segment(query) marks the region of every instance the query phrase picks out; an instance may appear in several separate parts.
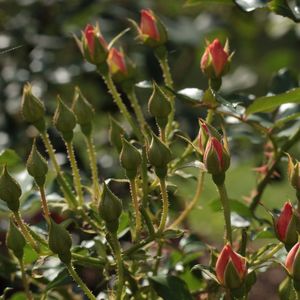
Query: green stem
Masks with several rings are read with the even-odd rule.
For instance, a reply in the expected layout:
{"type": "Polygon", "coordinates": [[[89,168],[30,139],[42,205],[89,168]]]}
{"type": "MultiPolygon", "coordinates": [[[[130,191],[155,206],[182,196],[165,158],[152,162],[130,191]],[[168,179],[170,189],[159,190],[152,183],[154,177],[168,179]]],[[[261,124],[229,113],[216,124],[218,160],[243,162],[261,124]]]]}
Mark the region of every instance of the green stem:
{"type": "Polygon", "coordinates": [[[20,259],[19,262],[20,268],[22,279],[23,285],[27,299],[29,300],[33,300],[34,299],[29,289],[29,285],[27,279],[25,270],[24,265],[24,263],[22,259],[20,259]]]}
{"type": "Polygon", "coordinates": [[[188,215],[193,208],[194,208],[198,201],[203,189],[203,185],[205,176],[205,173],[200,170],[200,173],[199,173],[197,185],[196,192],[192,200],[189,204],[173,223],[169,226],[169,228],[173,228],[176,227],[185,220],[188,215]]]}
{"type": "Polygon", "coordinates": [[[86,285],[78,275],[73,266],[71,262],[70,264],[67,264],[66,266],[70,274],[75,281],[82,290],[87,297],[91,300],[96,300],[96,298],[89,289],[86,285]]]}
{"type": "Polygon", "coordinates": [[[67,201],[69,206],[73,208],[76,207],[76,200],[69,185],[66,180],[60,167],[55,156],[55,152],[48,135],[45,131],[44,133],[41,133],[41,136],[48,153],[49,156],[51,160],[57,175],[57,179],[61,189],[64,195],[64,197],[67,201]]]}
{"type": "Polygon", "coordinates": [[[160,137],[162,142],[166,143],[166,129],[164,128],[160,128],[160,137]]]}
{"type": "Polygon", "coordinates": [[[162,200],[162,213],[159,227],[157,233],[160,234],[164,231],[167,219],[168,213],[168,196],[167,192],[165,179],[160,179],[160,185],[162,200]]]}
{"type": "Polygon", "coordinates": [[[143,141],[143,136],[140,130],[132,118],[121,98],[110,75],[106,73],[102,74],[101,74],[114,100],[120,111],[124,116],[127,121],[131,126],[134,133],[141,142],[143,141]]]}
{"type": "Polygon", "coordinates": [[[143,240],[142,241],[135,244],[130,248],[124,251],[124,256],[129,256],[137,250],[141,248],[154,241],[155,240],[155,236],[149,236],[147,239],[143,240]]]}
{"type": "Polygon", "coordinates": [[[230,210],[230,205],[229,200],[227,194],[226,188],[224,183],[222,184],[217,186],[223,208],[225,223],[226,232],[225,236],[226,240],[230,242],[231,245],[232,243],[232,231],[231,227],[230,210]]]}
{"type": "Polygon", "coordinates": [[[130,187],[132,199],[133,205],[135,212],[136,223],[135,226],[135,231],[134,240],[137,240],[139,237],[142,225],[141,220],[141,215],[139,207],[139,203],[137,193],[137,188],[136,179],[132,179],[131,181],[130,179],[130,187]]]}
{"type": "Polygon", "coordinates": [[[72,142],[66,142],[66,145],[69,158],[73,174],[73,179],[74,185],[78,198],[79,206],[82,207],[84,202],[82,189],[80,176],[78,167],[74,152],[74,148],[73,147],[72,142]]]}
{"type": "Polygon", "coordinates": [[[47,203],[45,191],[45,187],[43,186],[39,186],[39,189],[41,198],[41,202],[44,215],[45,218],[48,224],[50,223],[50,214],[47,203]]]}
{"type": "Polygon", "coordinates": [[[277,165],[280,161],[282,156],[300,139],[300,128],[299,128],[292,137],[285,142],[277,153],[275,157],[273,162],[269,168],[267,173],[263,178],[258,184],[256,188],[255,196],[254,196],[250,205],[250,210],[254,213],[261,199],[263,193],[277,165]]]}
{"type": "Polygon", "coordinates": [[[110,238],[112,246],[114,252],[117,265],[118,279],[117,289],[116,294],[116,300],[121,300],[124,286],[124,276],[123,261],[122,256],[121,249],[117,236],[117,234],[110,234],[110,238]]]}
{"type": "Polygon", "coordinates": [[[93,266],[98,267],[104,266],[106,262],[106,260],[100,257],[97,258],[86,256],[81,255],[77,253],[72,253],[72,259],[73,259],[75,264],[77,263],[82,265],[84,266],[89,265],[93,266]]]}
{"type": "Polygon", "coordinates": [[[13,212],[15,219],[19,227],[25,238],[32,248],[37,252],[39,252],[38,246],[31,235],[27,229],[23,220],[21,216],[19,211],[15,212],[13,212]]]}
{"type": "Polygon", "coordinates": [[[274,256],[278,251],[284,247],[284,244],[282,243],[280,243],[274,247],[269,253],[268,251],[268,254],[264,256],[260,259],[258,259],[251,264],[252,266],[261,264],[262,263],[269,260],[269,259],[274,257],[274,256]]]}
{"type": "Polygon", "coordinates": [[[92,138],[92,136],[88,136],[90,137],[86,137],[86,143],[88,148],[88,152],[90,164],[91,172],[92,172],[93,192],[93,199],[95,204],[97,205],[98,200],[100,196],[99,180],[98,173],[97,165],[96,154],[94,144],[92,138]]]}
{"type": "Polygon", "coordinates": [[[153,272],[153,275],[157,275],[160,263],[162,251],[163,246],[163,242],[160,240],[159,242],[158,240],[158,245],[156,257],[156,260],[153,272]]]}

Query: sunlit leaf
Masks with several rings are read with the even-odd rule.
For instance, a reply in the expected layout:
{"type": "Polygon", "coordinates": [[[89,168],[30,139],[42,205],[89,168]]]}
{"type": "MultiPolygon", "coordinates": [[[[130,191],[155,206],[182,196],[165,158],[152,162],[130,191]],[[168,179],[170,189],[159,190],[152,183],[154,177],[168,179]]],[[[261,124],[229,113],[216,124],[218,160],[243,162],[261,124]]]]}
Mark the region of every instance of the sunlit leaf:
{"type": "Polygon", "coordinates": [[[0,165],[4,165],[5,164],[8,166],[13,166],[21,162],[21,158],[19,156],[14,150],[10,149],[7,149],[0,152],[0,165]]]}

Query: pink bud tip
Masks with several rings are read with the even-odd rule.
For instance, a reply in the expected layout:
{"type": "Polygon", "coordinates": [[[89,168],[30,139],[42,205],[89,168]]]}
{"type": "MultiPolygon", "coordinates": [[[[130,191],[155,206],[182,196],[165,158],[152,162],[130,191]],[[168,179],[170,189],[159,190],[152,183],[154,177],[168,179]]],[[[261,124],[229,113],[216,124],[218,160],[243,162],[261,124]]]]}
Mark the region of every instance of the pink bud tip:
{"type": "Polygon", "coordinates": [[[276,223],[276,228],[279,238],[281,241],[285,241],[288,228],[293,216],[293,208],[290,202],[286,202],[276,223]]]}
{"type": "Polygon", "coordinates": [[[300,242],[299,242],[293,246],[293,247],[289,252],[286,258],[285,264],[286,268],[290,274],[291,275],[293,275],[293,265],[300,246],[300,242]]]}
{"type": "Polygon", "coordinates": [[[141,34],[148,36],[153,39],[157,41],[161,40],[160,39],[159,31],[158,30],[155,17],[153,13],[150,9],[144,9],[142,10],[141,11],[141,17],[140,28],[141,34]]]}
{"type": "Polygon", "coordinates": [[[127,68],[125,60],[123,53],[119,51],[115,48],[111,48],[110,52],[109,50],[108,62],[110,66],[112,73],[118,72],[119,71],[125,74],[127,73],[127,68]]]}

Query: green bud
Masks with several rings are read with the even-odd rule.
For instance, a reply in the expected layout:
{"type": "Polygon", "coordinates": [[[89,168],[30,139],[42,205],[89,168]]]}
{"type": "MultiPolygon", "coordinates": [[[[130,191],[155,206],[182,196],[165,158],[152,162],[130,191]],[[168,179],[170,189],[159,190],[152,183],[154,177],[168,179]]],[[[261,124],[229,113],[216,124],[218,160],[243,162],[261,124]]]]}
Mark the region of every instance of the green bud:
{"type": "Polygon", "coordinates": [[[73,103],[73,112],[74,112],[76,116],[77,122],[81,127],[82,132],[87,136],[90,136],[92,131],[92,120],[94,116],[94,110],[90,103],[87,100],[82,94],[79,88],[77,87],[76,86],[75,91],[73,103]]]}
{"type": "Polygon", "coordinates": [[[120,199],[111,191],[105,183],[104,182],[104,186],[99,205],[99,213],[101,217],[105,222],[106,227],[108,231],[113,233],[117,231],[119,224],[119,218],[122,212],[122,203],[120,199]]]}
{"type": "Polygon", "coordinates": [[[24,86],[23,90],[23,94],[21,106],[22,113],[25,120],[30,123],[34,125],[40,132],[44,132],[46,128],[45,119],[44,120],[45,112],[45,108],[43,102],[36,97],[32,94],[32,86],[28,83],[24,86]]]}
{"type": "Polygon", "coordinates": [[[69,142],[72,140],[73,136],[73,129],[75,128],[76,124],[76,119],[74,113],[65,105],[60,97],[57,97],[58,103],[58,105],[54,115],[53,122],[58,131],[59,131],[65,140],[65,141],[69,142]]]}
{"type": "Polygon", "coordinates": [[[169,148],[155,135],[153,134],[152,138],[151,143],[147,152],[149,163],[154,166],[156,174],[159,178],[165,178],[167,174],[167,165],[171,160],[171,152],[169,148]]]}
{"type": "Polygon", "coordinates": [[[142,160],[141,155],[137,148],[135,147],[124,138],[122,140],[123,144],[122,149],[120,155],[120,161],[122,166],[126,171],[126,175],[129,179],[133,179],[136,177],[138,169],[140,165],[142,160]]]}
{"type": "Polygon", "coordinates": [[[47,161],[44,158],[39,152],[36,147],[36,143],[35,140],[34,140],[30,154],[28,158],[26,166],[29,174],[34,178],[36,183],[39,187],[43,186],[45,182],[48,169],[47,161]]]}
{"type": "Polygon", "coordinates": [[[110,116],[110,123],[109,138],[110,142],[117,150],[120,154],[120,152],[122,148],[122,137],[125,133],[124,129],[121,126],[114,118],[110,116]]]}
{"type": "Polygon", "coordinates": [[[23,236],[17,228],[12,220],[10,220],[10,226],[8,232],[7,231],[6,244],[7,246],[19,260],[22,260],[24,252],[24,248],[26,244],[25,238],[23,236]]]}
{"type": "Polygon", "coordinates": [[[56,223],[51,219],[50,220],[50,226],[48,242],[50,250],[57,254],[60,259],[63,263],[68,264],[71,262],[71,251],[70,251],[72,244],[72,240],[70,235],[66,229],[61,225],[56,223]]]}
{"type": "Polygon", "coordinates": [[[20,186],[18,182],[8,173],[6,165],[3,170],[2,174],[0,178],[0,199],[1,199],[6,202],[6,203],[8,207],[11,211],[16,212],[19,210],[20,202],[20,197],[22,193],[21,187],[20,186]]]}
{"type": "Polygon", "coordinates": [[[167,97],[159,86],[155,83],[153,83],[153,92],[149,99],[148,105],[148,109],[152,116],[154,116],[158,125],[160,128],[164,128],[167,124],[168,120],[168,117],[171,111],[171,105],[167,97]]]}

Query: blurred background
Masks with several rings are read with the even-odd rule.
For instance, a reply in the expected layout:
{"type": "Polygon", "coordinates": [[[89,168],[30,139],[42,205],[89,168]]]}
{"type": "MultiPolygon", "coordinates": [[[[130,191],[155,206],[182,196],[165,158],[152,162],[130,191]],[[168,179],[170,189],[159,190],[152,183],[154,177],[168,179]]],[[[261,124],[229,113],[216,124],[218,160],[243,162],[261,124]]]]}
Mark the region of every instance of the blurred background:
{"type": "MultiPolygon", "coordinates": [[[[108,115],[112,114],[121,121],[116,108],[102,81],[91,64],[84,62],[72,35],[79,36],[87,23],[99,23],[105,39],[109,41],[130,25],[127,18],[139,21],[139,13],[142,8],[152,8],[161,18],[169,31],[169,58],[176,89],[191,87],[206,89],[207,81],[200,71],[199,62],[205,46],[205,40],[212,41],[216,36],[223,42],[228,38],[234,55],[231,70],[224,80],[222,90],[223,94],[264,95],[269,91],[272,76],[282,68],[290,69],[298,86],[298,80],[300,37],[300,26],[290,20],[271,13],[265,9],[260,9],[247,13],[233,5],[206,3],[195,6],[185,6],[183,0],[154,0],[150,1],[138,0],[75,0],[71,1],[47,0],[10,0],[0,1],[0,100],[0,161],[4,150],[10,148],[16,152],[5,152],[11,160],[16,172],[23,170],[35,133],[33,128],[24,123],[20,114],[20,104],[23,84],[30,81],[34,88],[34,93],[44,101],[50,121],[56,106],[56,95],[60,95],[67,103],[71,103],[75,86],[78,85],[88,100],[92,103],[96,110],[95,127],[95,135],[99,167],[102,178],[113,176],[118,177],[120,172],[117,153],[111,151],[108,139],[108,115]],[[16,47],[10,51],[4,51],[16,47]]],[[[234,134],[242,136],[237,141],[233,163],[228,179],[229,193],[231,198],[243,202],[245,197],[250,194],[256,180],[256,175],[252,168],[261,163],[263,148],[262,141],[254,135],[247,135],[237,130],[234,134]]],[[[216,191],[208,181],[199,205],[192,213],[187,225],[208,242],[222,241],[222,214],[216,206],[216,191]]],[[[139,45],[133,29],[120,38],[115,46],[122,47],[138,68],[138,81],[154,79],[162,83],[161,71],[152,51],[143,45],[139,45]]],[[[271,208],[278,207],[288,199],[293,199],[293,192],[285,180],[285,169],[279,170],[282,175],[281,179],[274,182],[264,195],[265,203],[271,208]]],[[[197,118],[205,112],[177,102],[177,119],[181,128],[187,131],[193,139],[198,131],[197,118]]],[[[181,177],[181,187],[178,191],[177,196],[178,206],[192,198],[195,182],[183,185],[181,177]]],[[[50,128],[50,135],[59,154],[62,164],[66,161],[64,144],[55,130],[50,128]]],[[[81,169],[89,172],[86,154],[79,136],[76,146],[76,152],[81,169]]],[[[136,88],[139,98],[148,120],[147,103],[150,90],[136,88]]],[[[276,289],[276,285],[280,282],[282,274],[278,271],[280,275],[268,279],[268,299],[276,299],[276,296],[270,298],[270,291],[276,289]]],[[[0,216],[0,230],[6,227],[6,219],[0,216]]],[[[264,276],[258,285],[266,286],[264,276]]],[[[25,190],[30,190],[30,183],[26,182],[25,190]]],[[[299,154],[299,145],[292,151],[299,154]]],[[[264,299],[262,293],[255,299],[264,299]]],[[[27,180],[23,173],[23,181],[27,180]]]]}

